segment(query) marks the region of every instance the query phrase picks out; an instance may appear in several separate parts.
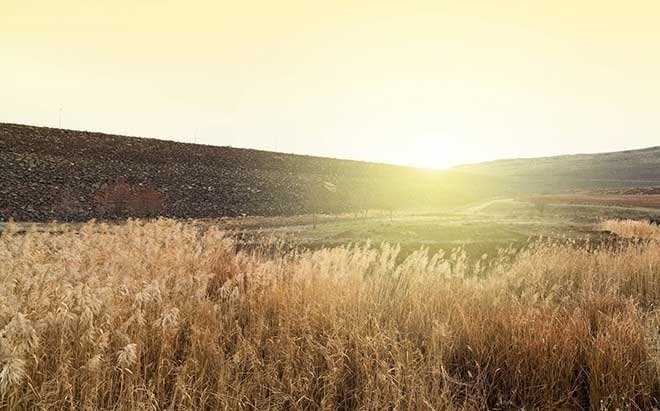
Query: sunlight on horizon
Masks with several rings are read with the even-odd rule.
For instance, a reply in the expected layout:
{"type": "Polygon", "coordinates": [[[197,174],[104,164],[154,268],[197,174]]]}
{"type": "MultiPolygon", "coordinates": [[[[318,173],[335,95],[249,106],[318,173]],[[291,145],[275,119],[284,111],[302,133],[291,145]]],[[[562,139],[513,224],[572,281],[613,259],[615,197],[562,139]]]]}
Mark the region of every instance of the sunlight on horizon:
{"type": "Polygon", "coordinates": [[[614,151],[658,145],[660,107],[660,29],[656,20],[660,5],[646,0],[636,0],[626,3],[594,1],[487,1],[376,1],[323,3],[288,0],[282,2],[183,0],[136,2],[121,0],[108,3],[77,0],[5,0],[0,18],[0,48],[4,51],[0,68],[0,90],[10,98],[0,99],[0,121],[69,128],[201,143],[437,168],[501,158],[527,157],[566,153],[614,151]]]}

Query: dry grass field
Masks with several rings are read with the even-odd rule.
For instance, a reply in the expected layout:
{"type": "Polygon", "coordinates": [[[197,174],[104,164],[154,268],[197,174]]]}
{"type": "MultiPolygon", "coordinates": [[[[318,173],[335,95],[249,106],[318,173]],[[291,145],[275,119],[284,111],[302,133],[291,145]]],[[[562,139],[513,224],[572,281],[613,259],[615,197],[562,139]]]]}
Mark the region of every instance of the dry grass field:
{"type": "Polygon", "coordinates": [[[0,121],[0,411],[660,411],[660,0],[605,1],[505,0],[214,1],[210,0],[0,0],[0,121]]]}
{"type": "Polygon", "coordinates": [[[591,192],[579,192],[564,194],[551,194],[534,197],[538,200],[541,200],[549,204],[566,204],[583,205],[600,206],[623,207],[650,208],[660,209],[660,194],[656,194],[655,189],[654,194],[618,193],[611,189],[610,192],[599,192],[595,191],[591,192]]]}
{"type": "Polygon", "coordinates": [[[632,220],[607,220],[600,225],[600,229],[604,231],[608,231],[615,234],[619,237],[633,239],[645,239],[660,240],[660,227],[654,224],[650,224],[648,221],[632,220]]]}
{"type": "Polygon", "coordinates": [[[660,243],[643,238],[600,247],[552,241],[531,244],[519,253],[507,248],[489,256],[468,257],[462,250],[433,255],[422,249],[401,259],[396,246],[344,246],[297,252],[276,241],[240,251],[221,229],[168,220],[111,225],[91,223],[75,229],[68,226],[17,233],[10,225],[1,233],[0,250],[0,410],[318,410],[653,409],[660,398],[660,243]]]}

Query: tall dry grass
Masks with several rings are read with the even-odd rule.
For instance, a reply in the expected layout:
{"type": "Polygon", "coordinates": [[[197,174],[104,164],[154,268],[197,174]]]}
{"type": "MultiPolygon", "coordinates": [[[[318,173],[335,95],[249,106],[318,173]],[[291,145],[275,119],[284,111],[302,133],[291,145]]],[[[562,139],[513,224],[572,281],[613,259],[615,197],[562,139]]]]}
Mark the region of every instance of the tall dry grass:
{"type": "Polygon", "coordinates": [[[134,222],[119,226],[88,223],[78,233],[62,227],[60,233],[1,234],[0,252],[0,408],[14,410],[313,410],[652,409],[659,402],[660,332],[660,246],[654,243],[625,245],[615,249],[592,249],[563,244],[537,244],[518,254],[504,250],[496,257],[469,261],[461,251],[444,256],[417,251],[400,262],[397,247],[348,246],[309,252],[278,252],[277,244],[258,250],[236,252],[233,242],[216,229],[200,230],[193,225],[169,220],[134,222]]]}
{"type": "Polygon", "coordinates": [[[609,231],[623,238],[660,240],[660,227],[654,224],[650,224],[649,221],[633,220],[606,220],[600,224],[600,229],[603,231],[609,231]]]}

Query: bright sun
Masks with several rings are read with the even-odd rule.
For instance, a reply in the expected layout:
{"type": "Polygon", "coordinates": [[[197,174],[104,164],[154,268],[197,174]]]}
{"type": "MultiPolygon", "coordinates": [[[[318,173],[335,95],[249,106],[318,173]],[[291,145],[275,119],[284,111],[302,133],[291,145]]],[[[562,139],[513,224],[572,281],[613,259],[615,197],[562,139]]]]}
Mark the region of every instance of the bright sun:
{"type": "Polygon", "coordinates": [[[437,169],[441,169],[448,168],[461,163],[461,155],[460,151],[446,140],[435,137],[420,137],[412,140],[406,152],[402,153],[405,157],[401,162],[415,167],[437,169]]]}

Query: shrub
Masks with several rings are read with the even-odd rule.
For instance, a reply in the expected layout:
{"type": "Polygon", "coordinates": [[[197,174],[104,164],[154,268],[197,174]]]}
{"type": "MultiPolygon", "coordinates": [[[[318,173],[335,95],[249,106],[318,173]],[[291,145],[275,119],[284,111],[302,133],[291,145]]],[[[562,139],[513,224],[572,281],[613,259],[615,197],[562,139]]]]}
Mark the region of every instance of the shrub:
{"type": "Polygon", "coordinates": [[[102,216],[109,218],[136,217],[154,217],[159,215],[163,211],[164,203],[164,195],[160,192],[141,183],[137,184],[130,184],[124,180],[104,184],[94,195],[94,199],[95,207],[102,216]]]}

